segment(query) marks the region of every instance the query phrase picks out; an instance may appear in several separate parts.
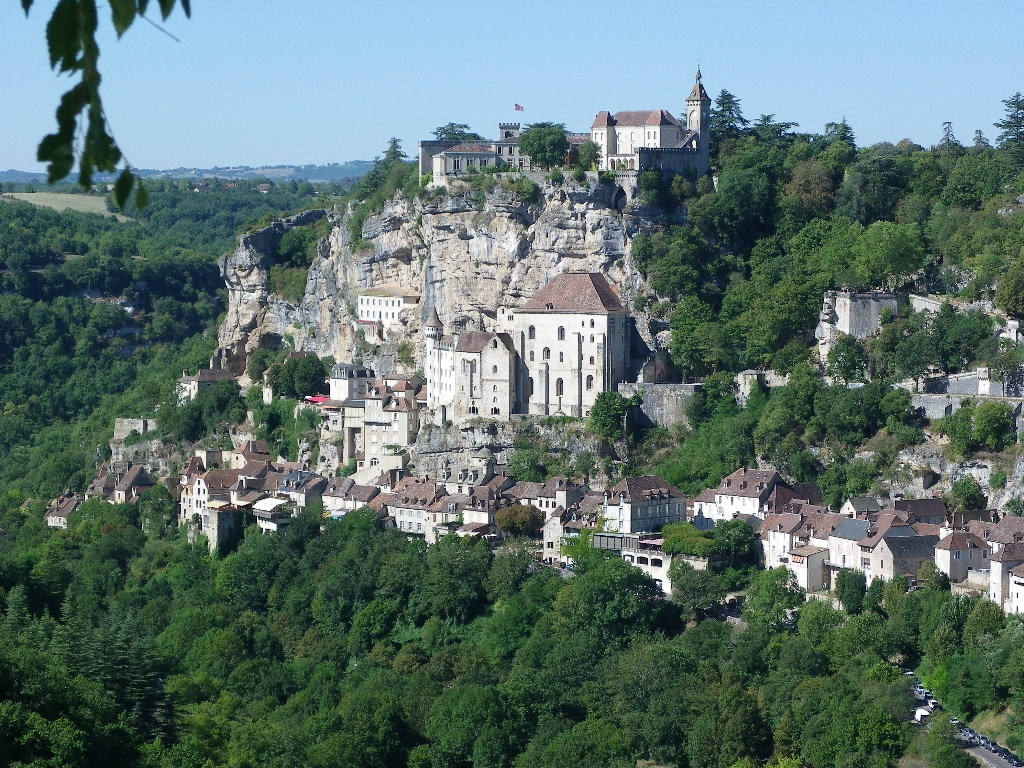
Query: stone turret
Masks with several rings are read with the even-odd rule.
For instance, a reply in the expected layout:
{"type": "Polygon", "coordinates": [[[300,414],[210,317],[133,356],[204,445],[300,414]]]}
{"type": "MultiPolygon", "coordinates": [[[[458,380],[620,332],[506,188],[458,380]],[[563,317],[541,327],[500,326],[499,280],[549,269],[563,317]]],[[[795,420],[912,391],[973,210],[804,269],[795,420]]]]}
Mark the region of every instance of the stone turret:
{"type": "Polygon", "coordinates": [[[695,83],[686,103],[687,128],[698,134],[698,148],[702,157],[702,167],[707,168],[709,164],[710,118],[711,100],[702,84],[702,75],[698,66],[695,78],[695,83]]]}
{"type": "Polygon", "coordinates": [[[443,327],[435,306],[433,307],[430,316],[424,326],[424,334],[426,339],[433,341],[437,341],[443,334],[443,327]]]}

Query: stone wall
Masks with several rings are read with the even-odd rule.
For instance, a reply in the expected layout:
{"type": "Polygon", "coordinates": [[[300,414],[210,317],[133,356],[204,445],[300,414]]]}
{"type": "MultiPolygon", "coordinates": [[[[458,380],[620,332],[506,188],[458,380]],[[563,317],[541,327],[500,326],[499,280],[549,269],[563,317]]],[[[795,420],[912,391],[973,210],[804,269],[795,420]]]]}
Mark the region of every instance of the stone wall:
{"type": "Polygon", "coordinates": [[[882,313],[887,309],[895,312],[908,301],[907,296],[893,293],[876,292],[854,293],[843,291],[825,291],[823,305],[815,335],[819,342],[819,352],[824,360],[840,333],[859,339],[867,338],[878,331],[882,313]]]}
{"type": "Polygon", "coordinates": [[[629,398],[639,391],[643,392],[640,413],[652,424],[668,427],[687,423],[686,409],[695,392],[700,388],[700,384],[649,383],[643,384],[623,383],[618,385],[617,390],[623,397],[629,398]]]}
{"type": "Polygon", "coordinates": [[[118,418],[115,421],[113,436],[113,441],[124,441],[133,431],[141,435],[156,429],[156,421],[152,419],[140,419],[118,418]]]}
{"type": "Polygon", "coordinates": [[[914,393],[911,400],[912,406],[921,410],[924,415],[931,419],[935,419],[950,415],[958,410],[965,400],[972,399],[979,403],[991,400],[1007,403],[1011,408],[1016,419],[1016,426],[1018,434],[1024,433],[1024,419],[1022,419],[1022,410],[1024,410],[1024,398],[992,397],[952,394],[914,393]]]}

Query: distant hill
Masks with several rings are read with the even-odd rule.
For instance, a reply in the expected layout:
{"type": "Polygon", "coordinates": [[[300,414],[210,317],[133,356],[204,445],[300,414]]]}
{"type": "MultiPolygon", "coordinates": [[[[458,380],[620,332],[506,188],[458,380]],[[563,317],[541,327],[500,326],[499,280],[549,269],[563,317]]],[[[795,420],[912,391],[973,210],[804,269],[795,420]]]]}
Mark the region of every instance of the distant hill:
{"type": "MultiPolygon", "coordinates": [[[[275,181],[288,180],[319,182],[335,182],[361,177],[374,166],[371,161],[349,161],[342,163],[333,163],[326,165],[282,165],[255,167],[243,166],[203,168],[189,167],[162,170],[150,169],[135,169],[137,174],[143,178],[158,176],[177,178],[208,178],[241,179],[267,178],[275,181]]],[[[46,174],[9,169],[0,173],[0,183],[46,182],[46,174]]],[[[116,175],[96,174],[96,181],[105,181],[114,179],[116,175]]]]}

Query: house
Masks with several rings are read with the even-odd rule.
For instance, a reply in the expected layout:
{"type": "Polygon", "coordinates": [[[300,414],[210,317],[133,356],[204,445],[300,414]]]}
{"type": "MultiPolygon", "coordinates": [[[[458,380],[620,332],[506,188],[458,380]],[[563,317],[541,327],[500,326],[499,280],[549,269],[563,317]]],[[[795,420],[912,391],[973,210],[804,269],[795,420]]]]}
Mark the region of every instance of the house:
{"type": "Polygon", "coordinates": [[[45,514],[44,519],[48,527],[60,529],[66,529],[68,526],[68,518],[83,504],[83,499],[75,494],[65,496],[63,495],[56,498],[51,501],[45,514]]]}
{"type": "Polygon", "coordinates": [[[1007,614],[1024,612],[1024,550],[1024,543],[1006,543],[997,550],[990,553],[989,587],[987,597],[1001,607],[1007,614]]]}
{"type": "Polygon", "coordinates": [[[592,123],[590,139],[600,147],[600,169],[607,171],[660,169],[663,173],[684,174],[694,178],[705,175],[710,169],[709,145],[711,100],[702,84],[702,75],[698,68],[694,85],[686,102],[685,126],[668,111],[663,109],[621,111],[613,114],[607,111],[599,112],[592,123]]]}
{"type": "Polygon", "coordinates": [[[447,494],[442,484],[421,478],[408,477],[399,481],[391,493],[384,499],[387,509],[388,515],[394,518],[396,528],[411,537],[424,538],[428,544],[435,543],[437,538],[435,524],[455,521],[458,516],[457,508],[448,506],[447,494]]]}
{"type": "Polygon", "coordinates": [[[402,469],[408,459],[404,450],[415,441],[420,425],[420,407],[416,395],[424,380],[415,375],[392,375],[371,381],[367,388],[364,401],[365,406],[363,418],[363,452],[358,461],[358,467],[379,471],[391,468],[402,469]]]}
{"type": "Polygon", "coordinates": [[[370,485],[360,485],[350,478],[338,478],[330,479],[322,495],[322,499],[325,509],[325,514],[331,517],[338,518],[342,517],[349,512],[365,507],[381,492],[377,487],[370,485]]]}
{"type": "Polygon", "coordinates": [[[967,580],[978,571],[982,572],[987,583],[990,569],[990,548],[987,542],[975,534],[961,530],[950,532],[935,545],[934,557],[937,567],[949,577],[951,582],[959,583],[967,580]]]}
{"type": "Polygon", "coordinates": [[[866,519],[881,512],[882,507],[878,499],[871,497],[849,497],[840,508],[840,513],[848,517],[860,519],[866,519]]]}
{"type": "Polygon", "coordinates": [[[578,503],[566,508],[557,508],[548,515],[542,530],[542,559],[547,563],[555,565],[571,564],[571,558],[563,554],[563,545],[577,541],[582,530],[597,530],[601,506],[603,502],[603,494],[599,492],[589,492],[578,503]]]}
{"type": "Polygon", "coordinates": [[[915,577],[925,562],[934,560],[938,536],[929,536],[914,535],[910,536],[887,536],[882,538],[872,551],[872,562],[870,570],[867,574],[869,584],[875,577],[890,580],[897,575],[903,575],[911,578],[915,577]]]}
{"type": "Polygon", "coordinates": [[[768,500],[776,486],[783,481],[781,475],[773,470],[754,470],[742,468],[724,478],[717,489],[700,494],[694,501],[694,516],[715,523],[730,520],[742,514],[753,515],[763,520],[769,513],[768,500]]]}
{"type": "Polygon", "coordinates": [[[626,478],[605,493],[601,513],[601,520],[606,531],[627,534],[658,531],[666,524],[686,521],[686,497],[682,492],[659,477],[651,476],[626,478]]]}
{"type": "Polygon", "coordinates": [[[903,511],[912,515],[917,522],[941,525],[945,523],[949,514],[945,501],[941,498],[933,498],[931,499],[899,499],[894,502],[894,508],[899,511],[903,511]]]}
{"type": "Polygon", "coordinates": [[[518,145],[521,127],[520,123],[498,123],[498,138],[493,140],[447,141],[420,141],[419,146],[419,175],[431,174],[435,182],[488,168],[496,169],[507,168],[522,171],[531,170],[533,166],[530,157],[521,153],[518,145]]]}
{"type": "Polygon", "coordinates": [[[357,299],[357,321],[371,340],[382,341],[388,331],[398,328],[414,319],[415,310],[421,298],[419,293],[405,286],[395,283],[387,283],[374,286],[359,293],[357,299]]]}
{"type": "Polygon", "coordinates": [[[283,477],[277,487],[277,495],[288,499],[297,511],[316,504],[320,503],[323,493],[328,483],[327,479],[313,472],[306,470],[293,470],[283,477]]]}
{"type": "Polygon", "coordinates": [[[179,380],[177,390],[179,403],[184,403],[196,399],[201,391],[222,381],[233,380],[234,376],[230,370],[222,369],[202,369],[192,376],[185,370],[179,380]]]}
{"type": "Polygon", "coordinates": [[[831,575],[828,571],[829,557],[829,548],[820,546],[805,545],[796,547],[790,551],[788,569],[794,573],[798,585],[807,592],[812,592],[828,590],[831,585],[831,575]]]}
{"type": "Polygon", "coordinates": [[[251,462],[270,462],[273,458],[270,452],[269,444],[264,440],[249,439],[243,442],[233,450],[223,455],[223,462],[231,469],[241,469],[251,462]]]}
{"type": "MultiPolygon", "coordinates": [[[[666,596],[672,596],[672,586],[669,573],[674,556],[662,550],[663,539],[658,536],[631,534],[596,532],[593,537],[591,543],[594,548],[614,551],[626,562],[631,564],[651,577],[666,596]]],[[[698,570],[705,570],[709,567],[705,558],[703,563],[699,562],[693,566],[698,570]]]]}
{"type": "Polygon", "coordinates": [[[129,464],[126,472],[116,483],[110,497],[111,502],[116,504],[133,503],[137,501],[142,492],[155,486],[155,482],[142,465],[129,464]]]}
{"type": "Polygon", "coordinates": [[[263,532],[277,532],[287,527],[292,521],[294,515],[287,499],[268,497],[259,500],[252,505],[252,511],[255,517],[258,528],[263,532]]]}

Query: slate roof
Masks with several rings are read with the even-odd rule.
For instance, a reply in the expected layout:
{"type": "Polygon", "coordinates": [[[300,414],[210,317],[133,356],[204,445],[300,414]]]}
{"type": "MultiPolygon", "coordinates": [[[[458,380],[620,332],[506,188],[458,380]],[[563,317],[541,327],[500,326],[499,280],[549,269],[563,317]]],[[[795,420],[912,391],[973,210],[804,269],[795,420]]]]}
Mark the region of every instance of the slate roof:
{"type": "Polygon", "coordinates": [[[909,557],[913,558],[933,556],[935,547],[938,542],[938,536],[898,536],[894,537],[885,537],[884,542],[894,557],[909,557]]]}
{"type": "Polygon", "coordinates": [[[597,313],[626,312],[618,296],[601,273],[562,273],[554,277],[524,305],[518,308],[515,312],[597,313]]]}
{"type": "Polygon", "coordinates": [[[667,496],[671,498],[683,498],[685,494],[661,478],[654,476],[637,476],[621,481],[611,489],[610,494],[614,498],[621,494],[625,494],[625,500],[630,503],[641,501],[652,497],[667,496]]]}
{"type": "Polygon", "coordinates": [[[881,506],[878,500],[872,497],[850,497],[847,501],[854,510],[858,513],[877,513],[881,511],[881,506]]]}
{"type": "Polygon", "coordinates": [[[444,150],[439,154],[494,154],[494,151],[490,143],[462,143],[444,150]]]}
{"type": "Polygon", "coordinates": [[[1010,544],[1024,541],[1024,517],[1005,516],[997,524],[983,520],[973,520],[966,523],[964,528],[991,543],[1010,544]]]}
{"type": "Polygon", "coordinates": [[[926,517],[945,517],[948,512],[946,505],[943,499],[939,498],[933,499],[906,499],[896,500],[893,507],[898,510],[904,510],[913,514],[920,519],[926,517]]]}
{"type": "Polygon", "coordinates": [[[761,527],[761,531],[762,535],[766,535],[770,532],[778,532],[791,534],[799,528],[803,523],[803,519],[801,515],[794,513],[775,513],[767,516],[761,527]]]}
{"type": "Polygon", "coordinates": [[[725,495],[747,497],[759,497],[764,494],[771,483],[781,481],[781,476],[775,470],[756,470],[741,468],[723,479],[718,488],[718,495],[725,495]]]}
{"type": "Polygon", "coordinates": [[[832,537],[856,541],[860,541],[867,533],[870,527],[870,523],[865,520],[860,520],[848,518],[840,522],[833,530],[831,534],[832,537]]]}

